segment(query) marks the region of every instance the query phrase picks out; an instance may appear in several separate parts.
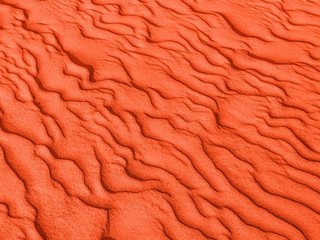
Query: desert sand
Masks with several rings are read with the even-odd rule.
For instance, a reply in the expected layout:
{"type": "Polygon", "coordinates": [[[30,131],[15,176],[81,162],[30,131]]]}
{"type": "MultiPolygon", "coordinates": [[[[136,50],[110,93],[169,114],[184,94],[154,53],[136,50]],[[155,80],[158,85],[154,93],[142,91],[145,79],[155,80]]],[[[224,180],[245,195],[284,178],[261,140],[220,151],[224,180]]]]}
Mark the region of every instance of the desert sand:
{"type": "Polygon", "coordinates": [[[315,0],[56,0],[0,0],[0,240],[320,240],[320,2],[315,0]]]}

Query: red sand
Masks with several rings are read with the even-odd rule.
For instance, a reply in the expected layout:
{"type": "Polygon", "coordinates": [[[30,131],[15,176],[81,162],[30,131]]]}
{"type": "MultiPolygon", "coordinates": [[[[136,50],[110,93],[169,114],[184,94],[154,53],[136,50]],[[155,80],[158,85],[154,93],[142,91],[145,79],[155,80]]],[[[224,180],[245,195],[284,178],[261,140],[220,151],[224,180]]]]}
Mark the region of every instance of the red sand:
{"type": "Polygon", "coordinates": [[[315,0],[49,0],[0,0],[0,240],[203,240],[207,239],[224,240],[320,240],[320,2],[315,0]]]}

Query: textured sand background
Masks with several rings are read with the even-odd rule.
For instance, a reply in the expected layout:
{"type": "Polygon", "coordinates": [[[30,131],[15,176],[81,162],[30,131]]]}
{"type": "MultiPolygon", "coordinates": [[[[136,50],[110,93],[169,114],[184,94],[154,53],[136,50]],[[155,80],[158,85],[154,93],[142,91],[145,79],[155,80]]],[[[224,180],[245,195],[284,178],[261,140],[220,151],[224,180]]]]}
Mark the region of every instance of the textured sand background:
{"type": "Polygon", "coordinates": [[[320,0],[154,0],[0,0],[0,240],[162,240],[320,240],[320,0]]]}

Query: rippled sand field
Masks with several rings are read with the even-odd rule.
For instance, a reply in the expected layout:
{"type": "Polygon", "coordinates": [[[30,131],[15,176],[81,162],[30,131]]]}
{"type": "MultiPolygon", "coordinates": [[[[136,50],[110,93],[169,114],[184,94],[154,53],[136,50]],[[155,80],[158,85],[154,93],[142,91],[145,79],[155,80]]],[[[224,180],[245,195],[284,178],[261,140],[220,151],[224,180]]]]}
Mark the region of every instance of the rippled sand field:
{"type": "Polygon", "coordinates": [[[0,0],[0,240],[320,240],[320,1],[315,0],[0,0]]]}

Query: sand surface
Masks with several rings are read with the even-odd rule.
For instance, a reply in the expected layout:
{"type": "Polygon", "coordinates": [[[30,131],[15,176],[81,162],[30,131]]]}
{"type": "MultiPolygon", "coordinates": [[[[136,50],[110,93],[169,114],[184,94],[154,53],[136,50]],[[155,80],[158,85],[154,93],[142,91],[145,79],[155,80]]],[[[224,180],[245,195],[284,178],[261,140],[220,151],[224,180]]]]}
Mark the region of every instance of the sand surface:
{"type": "Polygon", "coordinates": [[[320,1],[316,0],[0,0],[0,240],[320,240],[320,1]]]}

